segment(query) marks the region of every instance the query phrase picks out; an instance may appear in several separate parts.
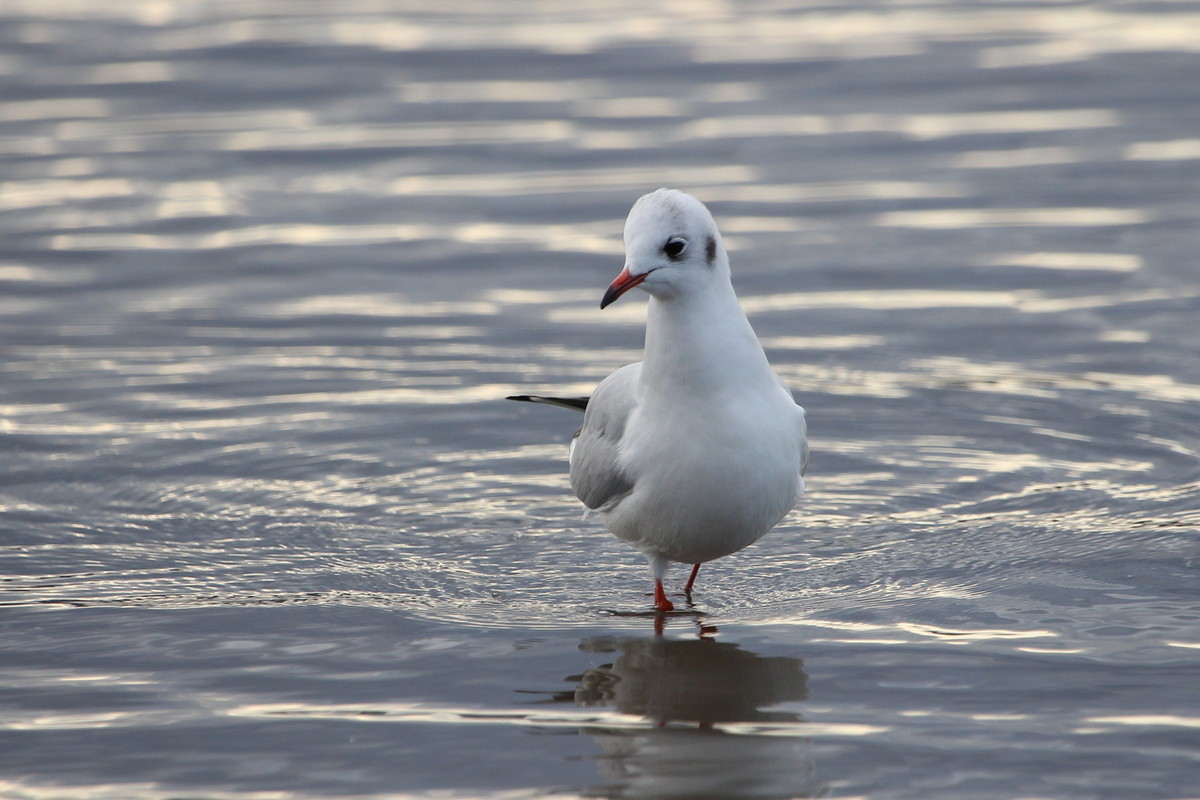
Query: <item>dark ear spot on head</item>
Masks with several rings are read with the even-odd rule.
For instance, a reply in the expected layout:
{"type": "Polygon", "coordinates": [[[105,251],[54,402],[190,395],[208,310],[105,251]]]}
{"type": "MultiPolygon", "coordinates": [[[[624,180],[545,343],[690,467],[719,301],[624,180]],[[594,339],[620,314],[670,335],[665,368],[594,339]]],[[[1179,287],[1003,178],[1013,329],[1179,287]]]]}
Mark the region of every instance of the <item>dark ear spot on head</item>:
{"type": "Polygon", "coordinates": [[[717,252],[717,244],[714,236],[709,236],[707,239],[705,252],[707,261],[709,265],[713,264],[715,260],[717,252]]]}

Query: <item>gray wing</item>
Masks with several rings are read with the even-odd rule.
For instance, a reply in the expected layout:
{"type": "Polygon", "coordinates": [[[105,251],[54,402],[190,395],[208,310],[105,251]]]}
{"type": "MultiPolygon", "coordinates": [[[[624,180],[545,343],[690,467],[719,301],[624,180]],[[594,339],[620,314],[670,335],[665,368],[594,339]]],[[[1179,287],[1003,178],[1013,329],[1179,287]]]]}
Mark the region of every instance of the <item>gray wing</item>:
{"type": "Polygon", "coordinates": [[[776,380],[785,393],[793,400],[800,415],[801,432],[800,447],[800,461],[801,465],[800,472],[801,477],[805,475],[809,461],[809,446],[807,436],[806,411],[803,407],[796,403],[790,389],[780,376],[776,375],[776,380]]]}
{"type": "Polygon", "coordinates": [[[801,415],[803,428],[800,448],[801,452],[801,468],[800,473],[802,477],[806,474],[809,461],[810,450],[807,435],[806,415],[804,409],[797,404],[799,410],[801,415]]]}
{"type": "Polygon", "coordinates": [[[633,482],[618,466],[620,444],[629,417],[637,405],[636,392],[642,363],[635,363],[617,370],[599,385],[588,402],[583,424],[572,443],[570,458],[570,481],[575,494],[591,510],[613,505],[629,494],[633,487],[633,482]]]}

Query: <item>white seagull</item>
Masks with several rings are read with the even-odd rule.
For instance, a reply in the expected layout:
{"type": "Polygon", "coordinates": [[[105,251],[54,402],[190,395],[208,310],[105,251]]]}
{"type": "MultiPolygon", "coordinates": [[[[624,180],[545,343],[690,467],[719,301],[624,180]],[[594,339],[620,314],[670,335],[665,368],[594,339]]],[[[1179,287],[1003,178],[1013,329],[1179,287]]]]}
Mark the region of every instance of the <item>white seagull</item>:
{"type": "Polygon", "coordinates": [[[600,513],[610,531],[648,556],[653,574],[655,607],[660,613],[674,609],[662,586],[670,561],[694,565],[684,590],[689,596],[701,564],[737,552],[761,538],[785,517],[802,495],[808,455],[805,413],[772,368],[733,291],[728,255],[711,214],[701,202],[677,190],[661,189],[640,198],[632,207],[624,228],[626,263],[601,300],[602,309],[636,286],[650,294],[643,361],[621,368],[602,381],[590,398],[510,397],[584,410],[584,420],[570,447],[570,482],[575,493],[590,512],[600,513]]]}

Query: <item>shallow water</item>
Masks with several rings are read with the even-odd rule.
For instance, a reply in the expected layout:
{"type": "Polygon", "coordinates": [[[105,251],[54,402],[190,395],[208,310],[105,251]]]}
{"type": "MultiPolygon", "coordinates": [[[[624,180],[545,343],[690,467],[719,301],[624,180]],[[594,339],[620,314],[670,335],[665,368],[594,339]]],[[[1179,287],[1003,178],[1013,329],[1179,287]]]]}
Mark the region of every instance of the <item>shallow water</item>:
{"type": "Polygon", "coordinates": [[[0,796],[23,798],[437,796],[1195,798],[1200,784],[1200,501],[1200,268],[1200,3],[687,4],[661,9],[614,1],[568,12],[536,3],[163,3],[4,3],[0,29],[1,403],[0,796]],[[640,353],[644,300],[631,296],[601,313],[597,300],[621,264],[620,224],[633,199],[662,184],[689,190],[710,205],[730,245],[736,287],[773,362],[808,411],[814,448],[806,499],[770,538],[701,572],[693,613],[671,617],[656,638],[642,559],[579,514],[565,478],[565,443],[579,420],[567,411],[502,402],[512,392],[581,394],[640,353]]]}

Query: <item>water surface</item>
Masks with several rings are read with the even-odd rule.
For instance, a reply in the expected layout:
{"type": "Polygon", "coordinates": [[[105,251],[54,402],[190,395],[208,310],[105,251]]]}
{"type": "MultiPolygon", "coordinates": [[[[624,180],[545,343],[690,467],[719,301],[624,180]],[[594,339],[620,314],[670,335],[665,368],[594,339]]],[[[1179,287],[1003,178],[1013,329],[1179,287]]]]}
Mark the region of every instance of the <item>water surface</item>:
{"type": "Polygon", "coordinates": [[[1200,4],[1109,3],[597,4],[580,11],[531,3],[163,3],[4,3],[0,34],[0,211],[0,560],[1,794],[6,797],[564,797],[1187,798],[1199,787],[1200,530],[1200,271],[1200,4]],[[808,496],[770,538],[703,571],[691,614],[671,618],[656,638],[642,558],[580,515],[566,481],[565,446],[579,419],[562,410],[502,402],[512,392],[585,394],[610,371],[639,357],[645,300],[633,294],[601,313],[597,300],[621,266],[620,225],[635,197],[664,184],[690,191],[711,206],[731,250],[736,288],[773,362],[809,413],[813,450],[808,496]]]}

